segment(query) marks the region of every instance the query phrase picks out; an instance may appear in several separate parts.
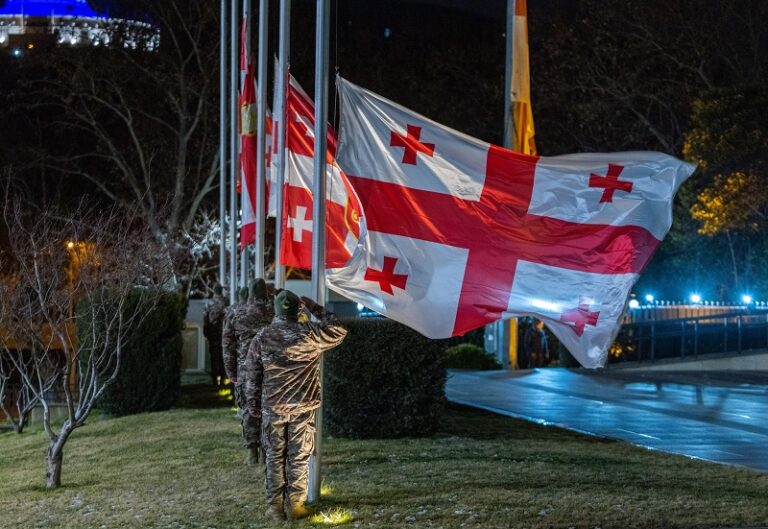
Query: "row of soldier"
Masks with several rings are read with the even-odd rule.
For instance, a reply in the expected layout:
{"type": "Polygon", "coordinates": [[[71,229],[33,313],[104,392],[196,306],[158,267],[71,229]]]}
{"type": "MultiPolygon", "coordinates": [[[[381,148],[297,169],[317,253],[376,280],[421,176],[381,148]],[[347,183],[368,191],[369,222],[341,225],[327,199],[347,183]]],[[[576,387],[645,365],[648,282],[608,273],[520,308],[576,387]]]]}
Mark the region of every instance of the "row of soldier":
{"type": "Polygon", "coordinates": [[[241,416],[243,441],[251,465],[265,465],[266,494],[268,506],[267,515],[277,520],[302,518],[311,512],[306,508],[309,458],[314,448],[315,413],[321,402],[320,373],[320,355],[341,342],[347,334],[334,315],[309,298],[300,298],[288,290],[275,290],[261,279],[256,279],[248,288],[239,290],[237,303],[227,306],[221,287],[214,288],[214,296],[206,309],[204,331],[211,347],[214,381],[220,381],[223,373],[234,385],[234,397],[241,416]]]}

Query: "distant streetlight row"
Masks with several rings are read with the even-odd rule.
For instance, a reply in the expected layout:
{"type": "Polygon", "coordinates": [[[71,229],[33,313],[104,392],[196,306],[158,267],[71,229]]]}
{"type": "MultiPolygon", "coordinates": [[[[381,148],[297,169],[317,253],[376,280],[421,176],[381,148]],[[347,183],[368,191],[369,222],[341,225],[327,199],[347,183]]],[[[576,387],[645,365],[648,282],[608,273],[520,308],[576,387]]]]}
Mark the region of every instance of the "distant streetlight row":
{"type": "MultiPolygon", "coordinates": [[[[681,301],[676,301],[656,300],[654,295],[648,294],[644,295],[645,306],[665,306],[690,304],[708,306],[747,306],[764,307],[768,308],[768,301],[755,301],[751,294],[743,294],[739,303],[703,300],[701,295],[697,293],[691,293],[688,299],[688,303],[681,301]]],[[[634,298],[629,301],[629,308],[638,308],[641,306],[640,301],[634,298]]]]}

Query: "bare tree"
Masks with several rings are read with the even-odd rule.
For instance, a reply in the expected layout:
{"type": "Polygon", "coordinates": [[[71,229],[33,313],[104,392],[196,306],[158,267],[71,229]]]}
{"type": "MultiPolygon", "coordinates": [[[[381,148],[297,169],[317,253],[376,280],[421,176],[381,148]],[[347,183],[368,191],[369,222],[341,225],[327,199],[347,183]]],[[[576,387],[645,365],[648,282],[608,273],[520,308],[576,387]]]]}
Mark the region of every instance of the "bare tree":
{"type": "Polygon", "coordinates": [[[9,234],[9,248],[4,256],[3,271],[12,271],[17,280],[5,282],[5,293],[15,316],[3,322],[20,354],[6,356],[20,377],[22,384],[43,409],[43,426],[49,442],[46,454],[48,488],[60,487],[64,447],[73,432],[84,425],[95,405],[108,386],[116,380],[131,333],[152,311],[161,293],[161,288],[168,277],[159,243],[143,225],[137,211],[116,207],[105,212],[83,206],[72,212],[57,213],[51,210],[27,211],[16,200],[6,202],[5,219],[9,234]],[[57,429],[51,409],[60,402],[64,410],[64,423],[57,429]]]}
{"type": "Polygon", "coordinates": [[[192,229],[197,214],[210,192],[218,187],[218,78],[214,73],[218,63],[218,6],[203,0],[125,0],[111,7],[113,16],[152,21],[145,29],[151,35],[159,31],[159,45],[150,50],[143,46],[131,46],[140,27],[114,23],[110,46],[52,50],[39,64],[34,64],[18,103],[46,115],[50,137],[56,140],[40,143],[47,170],[64,175],[71,182],[82,182],[88,190],[118,204],[132,207],[138,204],[138,211],[174,267],[175,279],[180,290],[189,289],[191,269],[183,233],[192,229]],[[34,68],[43,69],[46,75],[34,76],[34,68]]]}

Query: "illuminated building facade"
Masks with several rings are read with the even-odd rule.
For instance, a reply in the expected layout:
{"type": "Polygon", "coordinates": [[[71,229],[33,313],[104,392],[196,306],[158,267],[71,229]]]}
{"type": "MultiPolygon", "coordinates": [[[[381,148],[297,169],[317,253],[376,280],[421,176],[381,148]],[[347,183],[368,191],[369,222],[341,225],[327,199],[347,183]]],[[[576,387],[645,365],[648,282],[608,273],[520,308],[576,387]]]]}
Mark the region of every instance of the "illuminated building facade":
{"type": "Polygon", "coordinates": [[[34,50],[51,46],[109,46],[119,41],[120,45],[127,48],[153,51],[158,47],[160,38],[158,29],[144,22],[114,18],[91,8],[86,0],[7,0],[0,8],[0,49],[19,57],[34,50]]]}

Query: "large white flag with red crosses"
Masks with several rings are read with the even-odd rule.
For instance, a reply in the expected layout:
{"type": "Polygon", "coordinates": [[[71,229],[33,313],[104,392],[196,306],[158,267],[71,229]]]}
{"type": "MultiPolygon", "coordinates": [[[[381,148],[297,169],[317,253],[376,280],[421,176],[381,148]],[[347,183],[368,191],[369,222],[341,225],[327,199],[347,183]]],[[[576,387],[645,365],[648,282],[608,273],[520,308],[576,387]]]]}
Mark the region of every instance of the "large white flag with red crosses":
{"type": "MultiPolygon", "coordinates": [[[[312,237],[314,230],[312,190],[314,145],[314,104],[293,77],[289,75],[289,85],[286,97],[286,174],[283,197],[283,226],[280,261],[283,265],[307,269],[312,268],[312,237]]],[[[360,232],[359,219],[360,208],[358,200],[335,161],[336,133],[329,127],[327,136],[328,148],[326,156],[328,174],[326,196],[326,267],[333,268],[346,265],[358,243],[360,232]]]]}
{"type": "Polygon", "coordinates": [[[364,218],[360,244],[347,266],[327,271],[328,287],[432,338],[450,337],[513,315],[531,315],[541,319],[586,368],[604,365],[609,347],[618,330],[629,292],[672,224],[671,203],[680,184],[693,173],[694,167],[665,154],[649,152],[568,155],[548,158],[523,155],[483,142],[450,129],[339,78],[341,117],[338,162],[360,199],[364,218]]]}

